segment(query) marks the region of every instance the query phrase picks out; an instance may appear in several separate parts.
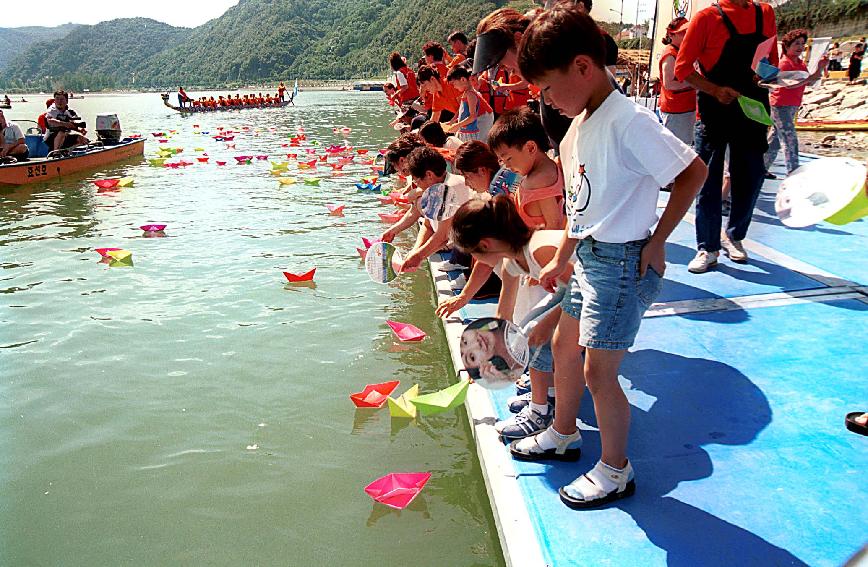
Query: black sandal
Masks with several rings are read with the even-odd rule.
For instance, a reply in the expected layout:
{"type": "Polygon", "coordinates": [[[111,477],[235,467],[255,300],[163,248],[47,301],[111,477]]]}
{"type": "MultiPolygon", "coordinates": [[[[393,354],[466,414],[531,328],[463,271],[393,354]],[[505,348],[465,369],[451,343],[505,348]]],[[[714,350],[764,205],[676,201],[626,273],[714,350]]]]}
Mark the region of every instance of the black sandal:
{"type": "Polygon", "coordinates": [[[868,424],[862,424],[856,421],[856,417],[857,418],[865,414],[867,412],[852,412],[847,414],[845,421],[846,428],[851,431],[863,435],[868,435],[868,424]]]}

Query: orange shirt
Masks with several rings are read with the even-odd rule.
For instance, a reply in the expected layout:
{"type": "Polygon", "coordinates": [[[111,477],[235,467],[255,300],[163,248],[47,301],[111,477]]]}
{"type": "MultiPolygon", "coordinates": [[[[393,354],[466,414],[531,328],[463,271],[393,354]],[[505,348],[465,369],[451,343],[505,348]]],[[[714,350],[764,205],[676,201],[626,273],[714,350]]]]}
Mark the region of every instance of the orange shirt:
{"type": "Polygon", "coordinates": [[[663,63],[668,57],[677,58],[678,50],[671,44],[665,47],[661,56],[659,65],[660,69],[661,84],[660,101],[660,111],[670,114],[677,114],[694,111],[696,108],[696,91],[691,88],[687,88],[676,91],[672,91],[665,88],[662,81],[663,71],[663,63]]]}
{"type": "Polygon", "coordinates": [[[442,62],[435,62],[432,66],[437,70],[439,75],[442,80],[446,80],[449,68],[445,63],[441,61],[442,62]]]}
{"type": "Polygon", "coordinates": [[[461,94],[448,83],[445,79],[440,79],[442,90],[434,94],[432,104],[432,111],[438,111],[447,110],[455,114],[457,114],[461,98],[461,94]]]}
{"type": "MultiPolygon", "coordinates": [[[[721,55],[725,44],[730,37],[727,28],[716,7],[710,6],[698,12],[692,19],[677,56],[675,70],[676,80],[683,81],[694,71],[694,62],[698,60],[703,69],[710,70],[715,66],[721,55]]],[[[736,30],[741,34],[755,33],[756,11],[753,4],[743,8],[735,4],[730,0],[720,0],[719,4],[723,12],[732,22],[736,30]]],[[[774,9],[766,3],[760,3],[763,15],[763,36],[768,37],[776,36],[777,32],[774,9]]],[[[768,58],[773,65],[777,65],[778,59],[777,43],[776,42],[768,58]]]]}
{"type": "Polygon", "coordinates": [[[450,70],[454,68],[459,66],[462,62],[466,61],[466,57],[462,54],[459,53],[454,56],[447,66],[450,70]]]}

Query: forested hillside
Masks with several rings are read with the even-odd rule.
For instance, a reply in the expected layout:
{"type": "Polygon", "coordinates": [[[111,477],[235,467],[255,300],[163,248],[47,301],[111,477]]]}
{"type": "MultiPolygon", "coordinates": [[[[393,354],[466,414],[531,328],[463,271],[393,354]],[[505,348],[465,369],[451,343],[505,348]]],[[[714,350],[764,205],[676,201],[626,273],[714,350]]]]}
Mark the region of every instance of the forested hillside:
{"type": "Polygon", "coordinates": [[[30,46],[38,42],[55,40],[65,36],[78,26],[77,24],[65,24],[57,27],[39,27],[35,26],[15,28],[0,28],[0,71],[14,58],[28,49],[30,46]]]}
{"type": "Polygon", "coordinates": [[[10,88],[39,87],[42,91],[61,86],[72,90],[129,87],[223,86],[283,79],[341,79],[379,77],[388,74],[387,55],[395,48],[414,59],[421,56],[421,43],[430,38],[444,42],[448,33],[459,28],[471,36],[479,19],[496,8],[511,4],[523,10],[532,3],[528,0],[353,0],[344,3],[333,0],[242,0],[222,16],[192,30],[173,27],[146,19],[115,20],[78,28],[60,41],[37,43],[11,62],[0,76],[0,87],[10,88]]]}
{"type": "Polygon", "coordinates": [[[156,54],[183,41],[193,31],[187,28],[176,28],[154,20],[141,18],[111,20],[91,26],[85,25],[76,28],[63,38],[51,41],[37,43],[10,62],[2,73],[8,83],[36,85],[43,90],[49,90],[59,86],[72,90],[110,88],[137,84],[137,72],[156,54]]]}

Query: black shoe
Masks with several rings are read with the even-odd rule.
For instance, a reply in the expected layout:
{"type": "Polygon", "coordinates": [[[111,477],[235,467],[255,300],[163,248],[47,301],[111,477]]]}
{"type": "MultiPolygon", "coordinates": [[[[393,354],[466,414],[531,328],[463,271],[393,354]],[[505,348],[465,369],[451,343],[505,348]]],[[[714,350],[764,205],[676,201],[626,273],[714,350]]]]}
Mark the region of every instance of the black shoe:
{"type": "Polygon", "coordinates": [[[775,180],[779,178],[774,174],[770,172],[766,172],[764,176],[766,180],[775,180]]]}

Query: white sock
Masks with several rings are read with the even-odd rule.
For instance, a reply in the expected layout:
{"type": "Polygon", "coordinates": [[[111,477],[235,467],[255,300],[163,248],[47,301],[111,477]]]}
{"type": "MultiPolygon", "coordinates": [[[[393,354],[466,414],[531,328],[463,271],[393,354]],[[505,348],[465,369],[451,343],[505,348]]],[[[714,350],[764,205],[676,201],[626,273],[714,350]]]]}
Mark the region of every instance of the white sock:
{"type": "Polygon", "coordinates": [[[541,415],[548,415],[549,407],[548,403],[542,404],[537,404],[531,401],[530,406],[532,410],[541,415]]]}
{"type": "Polygon", "coordinates": [[[570,436],[561,434],[556,431],[553,426],[552,426],[536,436],[536,440],[540,447],[545,450],[553,449],[564,442],[570,436]]]}
{"type": "Polygon", "coordinates": [[[549,387],[547,391],[547,396],[552,398],[555,397],[555,388],[553,387],[549,387]]]}

